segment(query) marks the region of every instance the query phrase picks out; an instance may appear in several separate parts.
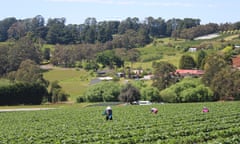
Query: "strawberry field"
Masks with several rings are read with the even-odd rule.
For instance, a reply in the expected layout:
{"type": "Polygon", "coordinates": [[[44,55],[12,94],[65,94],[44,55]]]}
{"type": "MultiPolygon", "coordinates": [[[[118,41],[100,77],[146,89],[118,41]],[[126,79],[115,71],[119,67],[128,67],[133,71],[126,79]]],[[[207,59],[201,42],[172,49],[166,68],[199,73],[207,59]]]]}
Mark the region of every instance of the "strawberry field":
{"type": "Polygon", "coordinates": [[[201,143],[210,143],[217,144],[219,143],[240,144],[240,102],[217,102],[215,103],[199,103],[177,104],[156,104],[148,106],[132,106],[128,105],[124,106],[112,106],[113,112],[113,121],[106,121],[102,113],[105,107],[101,106],[83,107],[60,108],[53,110],[37,111],[0,112],[0,144],[57,144],[68,144],[97,143],[101,144],[110,143],[150,143],[177,144],[182,143],[186,144],[201,143]],[[156,115],[150,113],[150,107],[156,107],[160,111],[156,115]],[[202,113],[201,111],[204,106],[208,107],[210,111],[209,113],[202,113]]]}

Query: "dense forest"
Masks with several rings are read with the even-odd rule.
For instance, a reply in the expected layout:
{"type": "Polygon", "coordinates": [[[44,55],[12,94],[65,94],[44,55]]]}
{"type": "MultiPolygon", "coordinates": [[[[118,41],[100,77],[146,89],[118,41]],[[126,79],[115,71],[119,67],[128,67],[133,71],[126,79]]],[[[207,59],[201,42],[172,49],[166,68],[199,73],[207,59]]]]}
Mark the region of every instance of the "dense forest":
{"type": "Polygon", "coordinates": [[[83,24],[71,24],[65,25],[66,18],[49,18],[46,23],[43,16],[39,15],[33,18],[21,19],[17,19],[13,17],[6,18],[0,21],[0,40],[1,42],[9,40],[17,40],[25,36],[30,32],[34,38],[39,41],[43,41],[49,44],[89,44],[104,43],[111,42],[111,48],[122,48],[120,47],[131,48],[141,46],[151,42],[151,38],[166,37],[177,37],[189,39],[193,39],[195,37],[203,35],[217,32],[221,31],[232,30],[240,29],[240,22],[233,23],[229,23],[221,24],[211,23],[203,25],[200,24],[200,19],[187,18],[181,19],[176,18],[165,20],[160,17],[159,18],[147,17],[143,21],[136,17],[132,18],[129,17],[122,21],[102,21],[98,22],[95,18],[87,18],[83,24]]]}

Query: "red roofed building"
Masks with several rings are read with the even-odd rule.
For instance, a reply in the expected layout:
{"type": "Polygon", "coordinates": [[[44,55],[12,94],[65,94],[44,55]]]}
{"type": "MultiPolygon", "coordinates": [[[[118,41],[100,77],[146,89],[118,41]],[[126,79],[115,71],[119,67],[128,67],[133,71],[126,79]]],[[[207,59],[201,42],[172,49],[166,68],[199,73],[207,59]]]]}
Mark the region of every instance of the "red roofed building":
{"type": "Polygon", "coordinates": [[[232,66],[236,68],[240,68],[240,56],[236,56],[238,57],[232,58],[232,66]]]}
{"type": "Polygon", "coordinates": [[[182,76],[201,76],[205,73],[204,72],[203,70],[197,70],[183,69],[178,69],[177,71],[176,69],[176,74],[178,74],[182,76]]]}

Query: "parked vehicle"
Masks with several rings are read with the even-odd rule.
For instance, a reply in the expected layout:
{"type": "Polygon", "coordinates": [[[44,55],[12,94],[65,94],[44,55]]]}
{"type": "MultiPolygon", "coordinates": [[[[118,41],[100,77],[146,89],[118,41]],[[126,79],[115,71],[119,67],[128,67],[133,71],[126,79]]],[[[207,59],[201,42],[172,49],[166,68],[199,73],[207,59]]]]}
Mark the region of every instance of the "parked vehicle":
{"type": "Polygon", "coordinates": [[[138,105],[150,105],[153,104],[149,101],[135,101],[131,104],[138,105]]]}

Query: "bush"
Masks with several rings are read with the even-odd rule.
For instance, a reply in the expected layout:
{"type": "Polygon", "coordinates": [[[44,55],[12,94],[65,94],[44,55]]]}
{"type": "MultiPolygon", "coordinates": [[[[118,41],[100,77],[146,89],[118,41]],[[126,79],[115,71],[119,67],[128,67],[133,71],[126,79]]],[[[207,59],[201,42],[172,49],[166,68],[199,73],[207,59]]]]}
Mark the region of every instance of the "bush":
{"type": "Polygon", "coordinates": [[[103,81],[103,82],[95,84],[88,88],[88,89],[85,93],[85,95],[86,101],[91,102],[105,102],[118,101],[118,96],[120,92],[120,88],[119,84],[115,82],[103,81]]]}
{"type": "Polygon", "coordinates": [[[185,78],[180,82],[174,85],[173,85],[166,89],[160,92],[160,95],[164,102],[197,102],[212,101],[213,99],[213,93],[210,89],[210,88],[204,86],[200,81],[200,79],[196,78],[185,78]]]}
{"type": "Polygon", "coordinates": [[[16,84],[5,86],[0,87],[0,105],[9,105],[28,104],[41,104],[42,100],[43,100],[44,96],[47,96],[47,91],[46,87],[38,83],[16,83],[16,84]]]}

